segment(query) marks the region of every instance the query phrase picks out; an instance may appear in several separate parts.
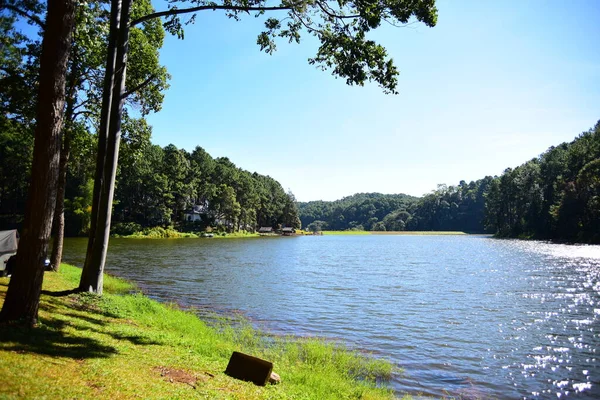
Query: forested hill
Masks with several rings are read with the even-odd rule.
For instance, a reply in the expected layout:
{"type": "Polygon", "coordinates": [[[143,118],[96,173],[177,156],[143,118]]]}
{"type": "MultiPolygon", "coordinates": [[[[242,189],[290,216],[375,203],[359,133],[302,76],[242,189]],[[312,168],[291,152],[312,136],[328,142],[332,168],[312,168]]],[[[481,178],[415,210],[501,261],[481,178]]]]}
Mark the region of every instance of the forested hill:
{"type": "Polygon", "coordinates": [[[389,195],[377,193],[359,193],[333,202],[323,201],[299,202],[298,207],[300,219],[303,227],[315,230],[329,229],[334,230],[346,230],[350,229],[365,230],[376,230],[381,224],[377,225],[390,213],[396,210],[407,210],[418,198],[402,194],[395,194],[389,195]]]}
{"type": "Polygon", "coordinates": [[[487,196],[487,223],[499,236],[514,237],[523,236],[574,242],[585,242],[600,243],[600,120],[593,128],[581,134],[571,142],[552,147],[541,155],[513,169],[509,168],[502,175],[494,180],[487,196]]]}
{"type": "Polygon", "coordinates": [[[485,232],[483,221],[485,205],[484,196],[493,178],[487,177],[468,184],[462,180],[458,186],[439,185],[436,191],[421,198],[400,194],[361,193],[335,201],[312,201],[298,204],[299,215],[304,227],[310,230],[360,230],[383,231],[462,231],[476,233],[485,232]]]}
{"type": "Polygon", "coordinates": [[[487,177],[468,183],[462,181],[456,186],[439,185],[437,189],[419,199],[405,195],[359,194],[331,202],[315,201],[298,204],[300,218],[304,227],[314,230],[328,229],[337,230],[354,229],[400,231],[406,230],[427,231],[435,230],[444,231],[486,232],[503,237],[520,237],[546,239],[574,242],[600,243],[600,120],[593,129],[582,133],[571,142],[552,147],[542,154],[515,168],[507,168],[500,177],[487,177]]]}
{"type": "MultiPolygon", "coordinates": [[[[150,142],[149,134],[125,138],[121,151],[112,221],[115,233],[130,234],[145,227],[172,226],[201,230],[209,226],[226,230],[254,230],[261,226],[284,226],[300,227],[294,196],[285,192],[280,183],[273,178],[239,168],[227,158],[214,158],[199,146],[191,152],[170,145],[163,148],[150,142]],[[198,219],[188,223],[187,219],[198,219]]],[[[19,227],[23,217],[30,171],[32,142],[28,134],[18,134],[8,129],[0,129],[0,217],[0,229],[19,227]],[[19,153],[10,149],[23,149],[19,153]]],[[[86,234],[90,225],[90,212],[92,199],[94,155],[91,151],[95,136],[89,134],[80,136],[82,142],[73,153],[67,179],[65,198],[66,233],[71,236],[86,234]]]]}

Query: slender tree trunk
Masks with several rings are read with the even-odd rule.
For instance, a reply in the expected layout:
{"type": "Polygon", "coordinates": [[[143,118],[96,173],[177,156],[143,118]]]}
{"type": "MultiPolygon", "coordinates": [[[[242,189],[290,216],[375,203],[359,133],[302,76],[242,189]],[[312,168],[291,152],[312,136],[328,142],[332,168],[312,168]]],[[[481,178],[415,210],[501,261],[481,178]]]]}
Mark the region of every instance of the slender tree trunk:
{"type": "Polygon", "coordinates": [[[53,225],[53,241],[51,257],[51,267],[54,272],[58,271],[61,263],[63,250],[65,225],[64,206],[66,180],[70,155],[71,143],[73,133],[74,105],[76,92],[78,71],[78,65],[76,51],[73,49],[71,57],[71,69],[69,74],[67,95],[66,102],[65,120],[63,132],[62,147],[60,151],[59,172],[57,187],[57,195],[53,225]]]}
{"type": "Polygon", "coordinates": [[[65,132],[63,139],[63,144],[60,155],[59,168],[59,174],[57,188],[57,195],[54,219],[54,236],[51,259],[52,271],[58,272],[62,258],[65,225],[64,206],[65,192],[68,163],[70,156],[70,152],[71,132],[65,132]]]}
{"type": "Polygon", "coordinates": [[[108,246],[116,174],[117,168],[119,147],[121,135],[121,115],[124,102],[126,69],[129,34],[129,17],[131,0],[123,0],[122,4],[119,34],[117,40],[118,44],[116,57],[114,86],[111,105],[109,131],[107,143],[102,185],[98,207],[98,211],[95,234],[91,257],[87,274],[81,276],[80,289],[101,295],[103,290],[103,273],[108,246]]]}
{"type": "Polygon", "coordinates": [[[60,134],[62,129],[66,74],[74,22],[75,1],[69,0],[48,0],[46,21],[40,63],[40,79],[31,184],[29,189],[25,219],[17,257],[17,266],[11,279],[0,316],[1,321],[21,321],[31,325],[36,324],[44,271],[44,261],[46,257],[51,230],[56,198],[56,187],[59,166],[60,134]]]}
{"type": "Polygon", "coordinates": [[[111,105],[112,101],[115,72],[117,37],[119,33],[121,17],[121,0],[112,0],[111,5],[111,15],[104,83],[102,105],[98,135],[97,157],[91,215],[89,237],[85,261],[80,282],[80,290],[88,290],[91,282],[95,274],[91,265],[92,261],[92,252],[95,240],[101,189],[104,178],[104,167],[106,155],[106,145],[110,122],[111,105]]]}

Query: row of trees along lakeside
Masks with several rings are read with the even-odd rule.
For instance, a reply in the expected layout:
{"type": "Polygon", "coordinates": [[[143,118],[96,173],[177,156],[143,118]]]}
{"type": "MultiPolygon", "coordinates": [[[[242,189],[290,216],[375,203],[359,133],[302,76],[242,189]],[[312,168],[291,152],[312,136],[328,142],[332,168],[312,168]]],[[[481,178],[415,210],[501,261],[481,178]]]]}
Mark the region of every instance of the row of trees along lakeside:
{"type": "Polygon", "coordinates": [[[456,186],[439,185],[435,191],[420,198],[405,195],[357,194],[333,202],[317,201],[299,203],[299,214],[303,226],[311,230],[331,230],[412,231],[461,231],[473,233],[493,233],[500,237],[532,238],[571,242],[600,243],[600,120],[594,128],[582,133],[571,142],[552,147],[539,156],[515,168],[507,168],[502,175],[494,177],[488,176],[469,183],[462,181],[456,186]]]}

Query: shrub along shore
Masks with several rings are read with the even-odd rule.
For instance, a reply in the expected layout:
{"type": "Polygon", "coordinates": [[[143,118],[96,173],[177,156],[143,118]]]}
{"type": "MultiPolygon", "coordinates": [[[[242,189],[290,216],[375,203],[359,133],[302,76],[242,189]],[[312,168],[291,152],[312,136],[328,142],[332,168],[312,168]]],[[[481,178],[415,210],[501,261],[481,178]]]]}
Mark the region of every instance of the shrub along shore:
{"type": "MultiPolygon", "coordinates": [[[[210,238],[244,238],[261,237],[258,233],[242,231],[230,233],[214,231],[208,232],[181,232],[173,228],[153,227],[155,228],[149,228],[126,235],[120,234],[113,234],[112,236],[117,238],[140,239],[168,239],[191,238],[203,238],[210,234],[210,238]]],[[[467,233],[455,231],[375,231],[353,230],[346,230],[344,231],[322,231],[321,234],[326,235],[464,235],[467,233]]],[[[297,235],[311,235],[314,233],[301,230],[297,230],[297,235]]]]}
{"type": "MultiPolygon", "coordinates": [[[[82,399],[121,398],[301,399],[394,399],[393,390],[377,383],[389,380],[394,369],[390,363],[348,350],[322,340],[268,336],[254,329],[247,323],[205,323],[191,311],[182,310],[175,305],[159,303],[146,297],[127,281],[105,275],[104,295],[100,297],[85,293],[69,293],[77,285],[81,269],[63,264],[59,273],[46,273],[40,306],[38,327],[32,329],[13,325],[0,325],[0,377],[0,398],[78,398],[82,399]],[[233,351],[240,351],[273,361],[275,371],[282,377],[282,384],[260,387],[231,378],[223,373],[233,351]]],[[[9,278],[0,278],[0,303],[4,301],[9,278]]]]}
{"type": "Polygon", "coordinates": [[[149,228],[127,235],[113,234],[112,236],[117,238],[140,239],[168,239],[191,238],[201,238],[205,237],[216,238],[242,238],[259,237],[259,233],[254,233],[242,231],[230,233],[222,232],[181,232],[171,228],[154,227],[156,228],[149,228]]]}

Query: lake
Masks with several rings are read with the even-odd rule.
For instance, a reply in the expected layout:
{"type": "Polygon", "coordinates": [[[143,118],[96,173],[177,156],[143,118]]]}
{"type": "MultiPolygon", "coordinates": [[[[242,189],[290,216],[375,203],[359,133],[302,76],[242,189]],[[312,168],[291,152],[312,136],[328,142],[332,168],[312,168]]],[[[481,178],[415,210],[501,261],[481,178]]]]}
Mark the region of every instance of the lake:
{"type": "MultiPolygon", "coordinates": [[[[220,240],[212,239],[147,240],[111,239],[106,271],[136,282],[150,297],[227,314],[241,312],[258,327],[272,333],[324,337],[389,360],[405,370],[390,382],[398,392],[434,396],[460,396],[466,398],[600,398],[600,246],[571,246],[532,241],[498,240],[483,236],[416,236],[367,235],[363,236],[311,236],[220,240]]],[[[84,239],[67,239],[63,261],[82,266],[86,243],[84,239]]]]}

